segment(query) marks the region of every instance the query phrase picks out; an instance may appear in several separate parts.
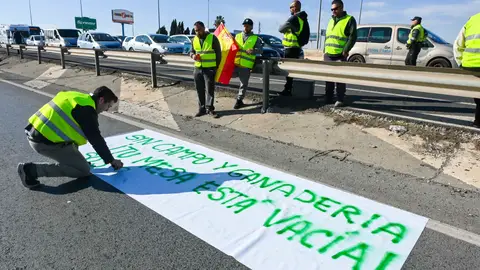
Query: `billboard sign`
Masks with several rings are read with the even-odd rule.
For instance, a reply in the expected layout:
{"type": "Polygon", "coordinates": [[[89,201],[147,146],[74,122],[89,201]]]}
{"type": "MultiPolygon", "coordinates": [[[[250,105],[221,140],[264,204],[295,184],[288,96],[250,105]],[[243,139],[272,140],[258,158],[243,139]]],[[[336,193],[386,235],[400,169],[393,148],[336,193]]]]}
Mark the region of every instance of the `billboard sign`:
{"type": "Polygon", "coordinates": [[[116,9],[112,10],[112,21],[118,23],[131,24],[135,23],[134,22],[133,12],[127,10],[119,9],[116,9]]]}

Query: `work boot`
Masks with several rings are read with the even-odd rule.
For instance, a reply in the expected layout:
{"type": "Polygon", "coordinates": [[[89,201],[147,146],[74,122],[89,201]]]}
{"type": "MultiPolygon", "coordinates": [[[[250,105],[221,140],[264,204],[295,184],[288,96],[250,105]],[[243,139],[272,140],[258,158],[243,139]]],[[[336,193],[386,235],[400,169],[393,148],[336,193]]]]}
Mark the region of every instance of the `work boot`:
{"type": "Polygon", "coordinates": [[[219,115],[213,110],[207,110],[207,114],[213,117],[214,118],[219,118],[219,115]]]}
{"type": "Polygon", "coordinates": [[[24,164],[26,163],[19,163],[17,167],[17,171],[23,185],[27,188],[32,189],[41,185],[41,183],[37,180],[37,176],[35,171],[34,170],[34,165],[30,163],[24,164]]]}
{"type": "Polygon", "coordinates": [[[245,105],[241,99],[237,99],[237,100],[234,106],[234,109],[239,109],[243,107],[245,105]]]}
{"type": "Polygon", "coordinates": [[[204,109],[200,109],[195,115],[195,117],[200,117],[204,115],[206,115],[206,110],[204,109]]]}

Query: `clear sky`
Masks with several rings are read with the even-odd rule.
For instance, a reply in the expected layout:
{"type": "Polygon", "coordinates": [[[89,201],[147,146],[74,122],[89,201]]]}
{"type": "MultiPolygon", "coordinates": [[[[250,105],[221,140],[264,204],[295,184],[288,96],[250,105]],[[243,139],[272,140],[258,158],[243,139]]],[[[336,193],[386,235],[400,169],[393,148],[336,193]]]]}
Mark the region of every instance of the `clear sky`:
{"type": "MultiPolygon", "coordinates": [[[[480,0],[364,0],[361,23],[410,23],[410,19],[417,15],[423,17],[423,25],[431,31],[436,33],[448,41],[453,42],[460,29],[470,16],[480,12],[480,0]]],[[[288,18],[290,0],[210,0],[210,27],[216,15],[221,15],[225,17],[227,28],[231,31],[242,28],[241,23],[245,17],[250,17],[255,22],[254,31],[258,33],[258,23],[261,22],[261,32],[279,36],[278,26],[288,18]]],[[[111,21],[111,9],[126,9],[134,12],[135,26],[125,25],[126,35],[138,34],[154,32],[158,29],[157,8],[157,0],[83,0],[83,16],[97,19],[98,30],[107,32],[114,35],[121,35],[121,25],[111,21]]],[[[80,0],[31,0],[33,24],[42,27],[55,26],[63,28],[75,28],[74,17],[80,15],[80,0]]],[[[161,24],[166,26],[169,32],[171,21],[175,18],[191,28],[193,23],[198,20],[206,22],[208,17],[208,0],[160,0],[161,16],[161,24]]],[[[2,0],[0,11],[0,24],[30,24],[29,5],[29,0],[2,0]]],[[[320,0],[304,0],[302,9],[308,13],[312,32],[316,32],[320,0]]],[[[345,10],[356,18],[358,23],[360,7],[360,0],[344,0],[345,10]]],[[[322,6],[322,28],[326,27],[330,14],[331,1],[325,0],[322,6]]]]}

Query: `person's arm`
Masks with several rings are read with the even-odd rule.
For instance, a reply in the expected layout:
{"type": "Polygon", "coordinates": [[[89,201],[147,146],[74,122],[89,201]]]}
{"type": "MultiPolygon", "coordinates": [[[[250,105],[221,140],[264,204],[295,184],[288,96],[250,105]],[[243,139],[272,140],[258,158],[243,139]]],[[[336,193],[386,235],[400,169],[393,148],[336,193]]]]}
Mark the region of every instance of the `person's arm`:
{"type": "Polygon", "coordinates": [[[413,29],[412,32],[412,36],[407,42],[407,44],[413,44],[417,39],[419,35],[419,30],[417,29],[413,29]]]}
{"type": "Polygon", "coordinates": [[[260,37],[258,37],[253,50],[253,54],[262,54],[263,52],[263,47],[261,42],[260,37]]]}
{"type": "Polygon", "coordinates": [[[282,25],[279,28],[279,32],[281,33],[285,33],[289,31],[290,30],[295,33],[296,32],[298,31],[300,26],[297,17],[294,15],[293,15],[282,25]]]}
{"type": "Polygon", "coordinates": [[[457,62],[458,66],[461,66],[462,61],[463,57],[463,53],[465,49],[465,27],[462,27],[453,45],[453,50],[455,61],[457,62]]]}
{"type": "Polygon", "coordinates": [[[212,45],[216,55],[216,62],[217,68],[219,67],[221,62],[222,56],[222,52],[220,43],[217,37],[214,34],[213,39],[213,43],[212,45]]]}
{"type": "Polygon", "coordinates": [[[354,46],[357,40],[357,25],[356,21],[354,17],[352,17],[348,23],[346,28],[345,31],[345,35],[347,36],[348,40],[344,48],[343,52],[345,53],[349,53],[350,51],[354,46]]]}
{"type": "Polygon", "coordinates": [[[72,110],[72,116],[80,126],[87,139],[93,147],[94,149],[103,160],[106,164],[110,164],[114,159],[99,129],[98,115],[94,108],[89,106],[78,106],[72,110]]]}

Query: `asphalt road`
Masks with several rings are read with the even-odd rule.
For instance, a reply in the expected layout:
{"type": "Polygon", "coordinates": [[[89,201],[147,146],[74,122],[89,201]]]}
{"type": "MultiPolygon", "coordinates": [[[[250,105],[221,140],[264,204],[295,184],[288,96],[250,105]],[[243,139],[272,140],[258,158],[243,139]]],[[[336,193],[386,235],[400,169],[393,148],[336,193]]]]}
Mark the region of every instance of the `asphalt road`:
{"type": "MultiPolygon", "coordinates": [[[[0,112],[4,117],[0,118],[0,151],[5,154],[0,156],[1,167],[0,198],[0,255],[0,269],[170,269],[246,269],[243,265],[113,188],[95,177],[88,180],[54,179],[40,179],[47,186],[37,191],[26,190],[21,184],[16,173],[16,165],[23,161],[48,161],[29,149],[23,130],[29,116],[50,99],[49,98],[0,81],[0,112]]],[[[176,136],[197,141],[265,165],[295,174],[381,202],[416,213],[460,229],[453,229],[448,233],[431,225],[427,226],[404,266],[404,269],[480,269],[480,246],[464,242],[465,232],[480,235],[480,194],[471,191],[455,190],[449,187],[393,172],[350,161],[345,162],[327,157],[309,160],[315,153],[309,150],[276,142],[223,128],[219,129],[207,123],[174,116],[182,132],[174,132],[176,136]]],[[[107,136],[134,131],[140,128],[101,115],[100,120],[102,133],[107,136]]],[[[54,91],[46,87],[45,92],[54,91]]]]}
{"type": "MultiPolygon", "coordinates": [[[[465,126],[471,126],[475,112],[475,104],[471,98],[458,97],[401,90],[355,85],[347,85],[347,102],[350,109],[362,111],[368,110],[373,113],[390,114],[406,117],[410,117],[435,121],[439,123],[447,123],[465,126]]],[[[104,59],[100,59],[100,66],[150,74],[150,63],[130,62],[118,60],[104,59]]],[[[157,70],[158,76],[162,76],[175,78],[183,80],[192,81],[192,69],[179,67],[168,67],[164,65],[157,65],[157,70]]],[[[78,56],[66,55],[66,61],[83,65],[95,66],[93,58],[78,56]]],[[[254,72],[250,80],[250,91],[254,91],[261,92],[263,86],[262,75],[254,72]]],[[[270,81],[270,86],[273,93],[282,91],[285,83],[285,78],[280,76],[271,76],[270,81]]],[[[321,81],[315,81],[315,95],[320,97],[324,95],[325,91],[325,82],[321,81]]],[[[61,60],[59,54],[51,53],[44,53],[43,57],[59,61],[61,60]]],[[[239,84],[239,79],[233,78],[230,85],[233,88],[237,88],[239,84]]],[[[25,53],[26,57],[36,58],[36,52],[27,51],[25,53]]]]}

